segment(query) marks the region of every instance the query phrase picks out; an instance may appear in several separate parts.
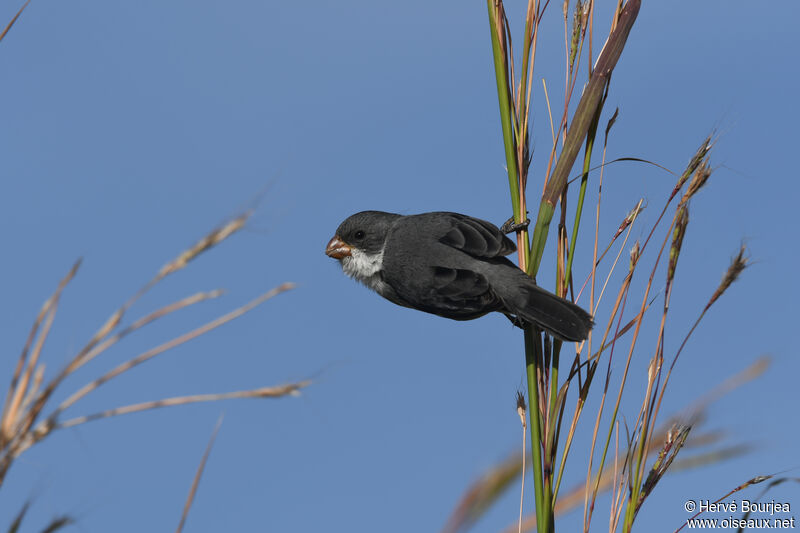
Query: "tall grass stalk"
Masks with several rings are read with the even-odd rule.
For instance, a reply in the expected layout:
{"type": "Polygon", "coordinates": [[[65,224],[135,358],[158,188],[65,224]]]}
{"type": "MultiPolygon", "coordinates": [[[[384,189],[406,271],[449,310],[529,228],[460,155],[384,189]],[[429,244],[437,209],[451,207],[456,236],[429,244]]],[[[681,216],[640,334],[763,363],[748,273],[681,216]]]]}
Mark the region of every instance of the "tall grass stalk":
{"type": "MultiPolygon", "coordinates": [[[[0,413],[0,488],[13,464],[23,453],[58,429],[76,426],[95,420],[164,407],[237,398],[274,398],[298,394],[310,381],[232,392],[183,396],[151,401],[109,409],[100,412],[63,419],[64,412],[101,386],[137,366],[232,321],[276,296],[293,288],[294,284],[284,283],[224,315],[134,357],[87,383],[54,408],[51,404],[67,378],[79,371],[85,364],[101,356],[110,348],[128,336],[171,314],[222,295],[223,291],[217,290],[196,293],[146,314],[126,325],[124,321],[129,311],[140,298],[167,277],[184,269],[193,261],[245,227],[251,213],[245,212],[208,233],[160,269],[152,279],[114,311],[82,348],[76,352],[66,365],[49,379],[45,378],[44,348],[55,320],[62,294],[78,272],[81,262],[77,261],[62,279],[51,297],[46,300],[35,319],[14,368],[0,413]]],[[[190,491],[178,529],[182,530],[215,436],[219,428],[218,424],[203,457],[190,491]]],[[[69,516],[59,516],[52,520],[43,531],[53,532],[73,523],[69,516]]],[[[0,33],[1,43],[31,1],[26,0],[0,33]]],[[[8,529],[10,533],[17,532],[30,506],[27,502],[22,507],[8,529]]]]}
{"type": "MultiPolygon", "coordinates": [[[[565,130],[563,145],[552,172],[548,175],[531,242],[526,227],[526,190],[530,151],[528,134],[533,70],[539,25],[549,2],[529,1],[526,12],[519,83],[515,78],[511,32],[502,1],[487,0],[491,39],[513,215],[517,228],[519,267],[535,277],[539,267],[556,203],[561,199],[565,206],[567,179],[581,146],[587,138],[584,179],[579,202],[582,207],[594,135],[602,108],[600,104],[606,91],[608,79],[618,60],[639,8],[639,0],[630,0],[616,18],[617,25],[612,31],[585,88],[571,121],[567,120],[569,101],[575,85],[574,74],[593,10],[593,2],[577,5],[571,38],[566,39],[567,13],[565,6],[565,41],[569,63],[565,92],[564,112],[558,130],[565,130]]],[[[536,327],[526,327],[524,334],[525,359],[529,401],[534,483],[538,531],[553,531],[554,466],[558,449],[558,438],[567,388],[559,392],[560,341],[552,342],[536,327]]],[[[574,242],[578,236],[574,233],[565,268],[558,269],[562,278],[557,284],[564,295],[571,273],[574,242]]],[[[558,148],[555,141],[551,153],[551,164],[558,148]]]]}
{"type": "Polygon", "coordinates": [[[95,420],[165,407],[237,398],[273,398],[297,394],[309,381],[232,392],[183,396],[151,401],[109,409],[99,412],[64,419],[64,413],[97,389],[133,368],[232,321],[278,295],[294,288],[292,283],[284,283],[226,314],[131,358],[96,378],[88,381],[57,405],[51,406],[54,395],[61,391],[63,383],[90,361],[101,356],[124,338],[171,314],[222,295],[223,291],[217,290],[197,293],[150,312],[124,326],[126,315],[137,300],[167,277],[180,271],[202,254],[219,244],[244,227],[250,213],[245,213],[210,232],[159,270],[153,278],[112,313],[83,347],[76,352],[66,365],[49,379],[45,380],[44,348],[56,315],[63,293],[78,271],[81,261],[76,262],[59,284],[53,294],[43,305],[35,319],[14,369],[0,414],[0,487],[12,465],[24,452],[59,429],[76,426],[95,420]]]}
{"type": "MultiPolygon", "coordinates": [[[[688,225],[689,201],[711,175],[707,155],[712,143],[710,137],[703,142],[676,184],[645,240],[634,244],[628,268],[609,317],[595,316],[598,326],[585,342],[576,343],[568,373],[560,370],[563,344],[534,327],[526,327],[523,334],[528,395],[532,465],[537,532],[554,532],[558,494],[575,432],[603,353],[607,353],[606,375],[594,426],[584,493],[584,531],[589,529],[597,495],[607,474],[606,462],[615,432],[614,479],[615,494],[610,523],[629,531],[641,504],[670,465],[690,434],[691,426],[656,435],[656,419],[670,373],[663,375],[665,326],[678,258],[688,225]],[[660,328],[637,420],[619,449],[619,410],[632,358],[638,342],[643,318],[653,302],[651,290],[666,250],[668,259],[666,288],[660,328]],[[672,203],[686,186],[655,259],[640,304],[634,307],[635,316],[625,319],[632,282],[642,255],[672,203]],[[607,395],[611,392],[612,361],[618,340],[630,334],[624,370],[611,412],[608,430],[600,437],[607,395]],[[562,441],[562,427],[569,388],[577,380],[578,398],[562,441]],[[654,449],[660,450],[649,472],[645,464],[654,449]],[[599,347],[593,351],[593,338],[600,334],[599,347]],[[593,463],[598,443],[597,468],[593,463]],[[655,441],[663,435],[663,446],[655,441]]],[[[529,129],[534,67],[540,26],[550,1],[527,0],[520,56],[514,54],[511,26],[502,0],[487,0],[491,43],[506,164],[520,268],[535,279],[542,262],[552,220],[560,207],[555,252],[555,290],[561,297],[578,299],[589,282],[589,309],[595,315],[632,228],[644,206],[640,201],[598,257],[601,188],[604,163],[601,167],[596,210],[592,261],[586,281],[576,294],[573,280],[576,255],[600,122],[614,69],[618,64],[641,5],[641,0],[616,1],[607,39],[595,59],[593,55],[595,0],[563,2],[565,73],[562,111],[554,123],[550,96],[544,83],[553,139],[534,225],[529,235],[526,194],[531,155],[529,129]],[[598,293],[598,267],[622,233],[626,235],[598,293]],[[582,147],[583,157],[577,196],[569,193],[570,175],[582,147]],[[588,62],[586,81],[578,81],[581,61],[588,62]],[[576,86],[583,88],[571,114],[570,110],[576,86]],[[576,200],[573,219],[568,220],[568,201],[576,200]]],[[[617,115],[616,110],[606,124],[601,156],[604,162],[609,133],[617,115]]]]}

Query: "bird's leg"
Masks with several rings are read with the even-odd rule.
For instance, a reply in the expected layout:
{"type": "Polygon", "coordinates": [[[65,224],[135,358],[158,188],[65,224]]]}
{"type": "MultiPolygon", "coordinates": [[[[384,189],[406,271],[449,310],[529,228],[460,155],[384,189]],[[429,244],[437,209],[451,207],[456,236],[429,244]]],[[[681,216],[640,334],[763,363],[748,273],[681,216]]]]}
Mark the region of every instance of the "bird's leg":
{"type": "Polygon", "coordinates": [[[499,228],[504,234],[508,234],[526,229],[527,229],[530,223],[530,219],[526,218],[522,223],[516,224],[514,221],[514,217],[512,216],[499,228]]]}
{"type": "Polygon", "coordinates": [[[503,313],[511,322],[513,325],[521,329],[525,328],[526,324],[520,317],[513,315],[509,313],[503,313]]]}

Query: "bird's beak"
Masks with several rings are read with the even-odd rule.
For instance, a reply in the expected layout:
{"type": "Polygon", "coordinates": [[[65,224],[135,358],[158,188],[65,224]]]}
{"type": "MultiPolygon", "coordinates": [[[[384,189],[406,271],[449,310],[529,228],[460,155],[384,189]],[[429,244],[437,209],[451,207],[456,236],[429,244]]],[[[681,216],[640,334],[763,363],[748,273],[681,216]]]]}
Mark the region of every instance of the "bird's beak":
{"type": "Polygon", "coordinates": [[[327,256],[340,260],[351,255],[351,247],[340,239],[338,235],[335,235],[328,243],[325,252],[327,256]]]}

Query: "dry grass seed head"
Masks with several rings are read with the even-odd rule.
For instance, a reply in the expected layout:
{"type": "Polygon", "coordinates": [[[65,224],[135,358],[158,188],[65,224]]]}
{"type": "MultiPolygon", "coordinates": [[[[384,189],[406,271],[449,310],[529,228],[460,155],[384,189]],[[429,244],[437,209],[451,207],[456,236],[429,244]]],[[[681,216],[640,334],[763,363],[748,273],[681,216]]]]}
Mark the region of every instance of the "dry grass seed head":
{"type": "Polygon", "coordinates": [[[712,170],[707,157],[697,168],[693,174],[692,180],[690,182],[686,193],[681,201],[685,203],[705,185],[712,172],[712,170]]]}
{"type": "Polygon", "coordinates": [[[629,271],[632,272],[635,268],[640,256],[641,251],[640,250],[640,244],[638,240],[637,240],[632,248],[630,252],[630,256],[629,271]]]}
{"type": "Polygon", "coordinates": [[[669,260],[667,276],[667,285],[671,285],[675,272],[683,241],[689,221],[688,204],[684,203],[679,205],[676,215],[676,220],[673,232],[673,238],[669,253],[669,260]]]}
{"type": "Polygon", "coordinates": [[[742,244],[736,256],[734,256],[719,285],[715,291],[706,307],[706,309],[712,305],[730,286],[735,281],[736,281],[741,273],[750,263],[749,258],[745,256],[746,248],[744,244],[742,244]]]}
{"type": "Polygon", "coordinates": [[[674,189],[671,197],[674,197],[683,186],[688,179],[694,174],[700,164],[706,157],[712,145],[712,138],[710,134],[702,143],[690,160],[686,168],[679,178],[674,189]]]}
{"type": "Polygon", "coordinates": [[[224,225],[214,230],[202,238],[191,247],[183,252],[175,259],[164,266],[158,273],[157,280],[183,268],[191,261],[199,255],[213,247],[244,227],[247,220],[252,213],[246,212],[230,221],[224,225]]]}

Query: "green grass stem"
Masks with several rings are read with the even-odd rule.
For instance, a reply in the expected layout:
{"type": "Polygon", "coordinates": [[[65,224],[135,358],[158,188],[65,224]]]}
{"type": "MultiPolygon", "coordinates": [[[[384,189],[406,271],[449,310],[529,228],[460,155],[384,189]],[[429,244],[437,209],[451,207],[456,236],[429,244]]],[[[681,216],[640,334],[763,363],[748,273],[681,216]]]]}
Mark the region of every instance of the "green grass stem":
{"type": "Polygon", "coordinates": [[[542,462],[541,432],[542,426],[537,372],[541,365],[541,349],[540,338],[542,334],[530,327],[525,329],[524,333],[530,419],[532,466],[534,481],[537,522],[537,531],[542,533],[553,530],[547,527],[553,522],[552,503],[551,499],[547,498],[544,489],[542,462]]]}

